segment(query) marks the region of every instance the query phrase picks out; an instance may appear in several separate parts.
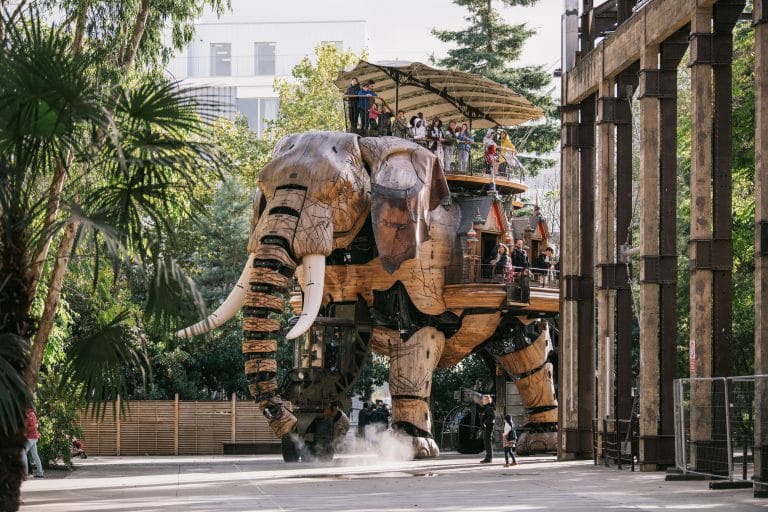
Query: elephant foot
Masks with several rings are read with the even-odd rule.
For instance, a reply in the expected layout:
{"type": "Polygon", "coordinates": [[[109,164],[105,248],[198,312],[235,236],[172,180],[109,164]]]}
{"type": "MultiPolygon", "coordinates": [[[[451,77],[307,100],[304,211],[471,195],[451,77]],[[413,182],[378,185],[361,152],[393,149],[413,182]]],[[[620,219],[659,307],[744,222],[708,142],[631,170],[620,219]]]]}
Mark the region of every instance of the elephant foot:
{"type": "Polygon", "coordinates": [[[405,442],[409,440],[412,448],[412,455],[414,459],[421,459],[434,458],[438,457],[440,452],[436,443],[430,434],[409,423],[403,422],[397,422],[393,427],[397,436],[405,442]]]}
{"type": "Polygon", "coordinates": [[[432,438],[418,437],[414,437],[412,441],[414,450],[414,459],[422,459],[435,458],[439,456],[439,449],[436,443],[432,438]]]}
{"type": "Polygon", "coordinates": [[[268,420],[268,425],[278,438],[282,438],[292,432],[295,428],[298,422],[297,417],[290,411],[283,406],[281,402],[273,401],[262,401],[259,405],[264,415],[268,420]]]}

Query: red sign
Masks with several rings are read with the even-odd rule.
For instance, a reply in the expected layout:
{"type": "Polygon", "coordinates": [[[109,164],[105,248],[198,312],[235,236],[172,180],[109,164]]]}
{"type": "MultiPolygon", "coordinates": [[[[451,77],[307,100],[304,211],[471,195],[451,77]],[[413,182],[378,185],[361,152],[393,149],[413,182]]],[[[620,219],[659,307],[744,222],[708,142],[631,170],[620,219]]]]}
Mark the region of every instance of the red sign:
{"type": "Polygon", "coordinates": [[[695,339],[691,339],[689,346],[689,368],[691,377],[695,377],[696,369],[695,339]]]}

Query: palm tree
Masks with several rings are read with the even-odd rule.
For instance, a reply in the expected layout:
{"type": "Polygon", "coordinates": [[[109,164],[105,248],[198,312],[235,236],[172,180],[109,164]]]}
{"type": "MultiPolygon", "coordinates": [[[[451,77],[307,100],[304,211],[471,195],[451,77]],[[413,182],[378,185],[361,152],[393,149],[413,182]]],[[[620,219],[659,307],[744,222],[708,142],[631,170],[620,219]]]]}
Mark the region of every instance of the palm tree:
{"type": "MultiPolygon", "coordinates": [[[[0,510],[18,510],[22,470],[19,455],[24,445],[23,416],[36,381],[40,360],[30,361],[30,339],[37,345],[35,353],[41,355],[48,335],[40,336],[33,306],[44,264],[50,266],[52,277],[42,318],[55,316],[59,290],[73,250],[86,247],[93,258],[94,279],[99,279],[99,268],[106,260],[117,277],[124,265],[143,266],[154,273],[153,286],[146,302],[147,314],[163,317],[174,313],[179,294],[193,295],[192,287],[169,256],[167,249],[173,242],[174,219],[199,217],[201,211],[195,199],[195,188],[219,178],[218,170],[224,162],[213,146],[204,142],[205,125],[197,114],[198,102],[174,84],[156,78],[136,77],[131,86],[106,80],[99,71],[101,55],[85,50],[72,51],[73,41],[63,30],[45,25],[35,13],[6,26],[0,54],[0,267],[0,510]],[[52,243],[59,243],[54,259],[46,258],[52,243]]],[[[103,324],[101,331],[81,339],[72,348],[62,383],[97,404],[114,398],[125,388],[125,367],[139,365],[126,315],[120,312],[103,324]]]]}

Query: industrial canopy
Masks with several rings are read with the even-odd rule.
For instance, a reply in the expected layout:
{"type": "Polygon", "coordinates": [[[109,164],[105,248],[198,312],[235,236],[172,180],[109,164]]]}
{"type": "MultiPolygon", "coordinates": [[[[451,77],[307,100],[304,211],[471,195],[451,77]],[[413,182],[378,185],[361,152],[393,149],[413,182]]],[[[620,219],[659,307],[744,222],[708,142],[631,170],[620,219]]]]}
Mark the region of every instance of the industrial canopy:
{"type": "Polygon", "coordinates": [[[427,119],[437,115],[445,123],[452,118],[461,123],[465,120],[474,128],[516,125],[542,117],[544,113],[540,108],[532,105],[527,99],[508,88],[485,77],[465,72],[432,68],[417,62],[388,62],[376,63],[361,61],[353,70],[341,73],[334,83],[342,92],[346,91],[352,77],[357,77],[360,83],[371,80],[375,82],[373,89],[392,109],[405,111],[407,118],[421,111],[427,119]]]}

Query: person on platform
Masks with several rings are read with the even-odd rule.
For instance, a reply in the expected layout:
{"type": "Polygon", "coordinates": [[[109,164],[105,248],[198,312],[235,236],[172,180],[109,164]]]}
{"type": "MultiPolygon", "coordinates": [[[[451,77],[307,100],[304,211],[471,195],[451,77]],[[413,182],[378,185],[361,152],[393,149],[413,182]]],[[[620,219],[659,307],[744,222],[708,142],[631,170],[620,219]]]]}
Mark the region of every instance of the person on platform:
{"type": "Polygon", "coordinates": [[[483,140],[483,147],[486,173],[493,173],[493,168],[496,156],[496,152],[497,146],[494,137],[495,133],[493,129],[486,130],[483,140]]]}
{"type": "Polygon", "coordinates": [[[534,273],[541,274],[546,274],[552,266],[553,260],[554,251],[552,247],[547,247],[544,252],[540,253],[536,258],[531,266],[534,273]]]}
{"type": "Polygon", "coordinates": [[[353,133],[358,127],[358,102],[359,98],[357,98],[360,90],[359,82],[357,77],[352,77],[350,83],[350,85],[347,89],[345,94],[347,97],[348,110],[349,128],[353,133]]]}
{"type": "Polygon", "coordinates": [[[357,106],[359,121],[360,119],[359,128],[362,130],[368,131],[370,124],[369,115],[370,115],[369,111],[372,104],[375,100],[372,98],[377,96],[375,92],[373,92],[372,87],[373,84],[369,81],[362,84],[359,92],[358,93],[358,102],[357,106]]]}
{"type": "Polygon", "coordinates": [[[507,253],[507,247],[503,244],[499,244],[497,248],[497,254],[495,258],[491,262],[493,265],[493,269],[492,274],[494,278],[504,277],[509,260],[507,253]]]}
{"type": "Polygon", "coordinates": [[[518,239],[515,243],[515,247],[512,253],[512,263],[515,272],[520,272],[525,269],[527,269],[530,265],[527,254],[523,247],[524,240],[518,239]]]}
{"type": "Polygon", "coordinates": [[[468,169],[469,160],[471,145],[474,141],[472,135],[467,126],[467,124],[462,124],[457,134],[458,147],[458,168],[459,172],[466,172],[468,169]]]}
{"type": "Polygon", "coordinates": [[[404,139],[408,137],[409,133],[409,125],[407,120],[406,120],[404,111],[400,110],[393,121],[392,126],[392,131],[394,136],[399,137],[404,139]]]}
{"type": "Polygon", "coordinates": [[[491,463],[493,454],[492,436],[495,420],[495,410],[492,404],[491,395],[485,394],[482,397],[482,406],[480,410],[480,421],[483,437],[485,451],[486,453],[485,458],[480,461],[482,463],[491,463]]]}
{"type": "Polygon", "coordinates": [[[441,140],[443,152],[443,166],[444,172],[450,173],[456,144],[457,142],[457,133],[458,129],[454,120],[450,120],[449,124],[445,131],[441,140]]]}

